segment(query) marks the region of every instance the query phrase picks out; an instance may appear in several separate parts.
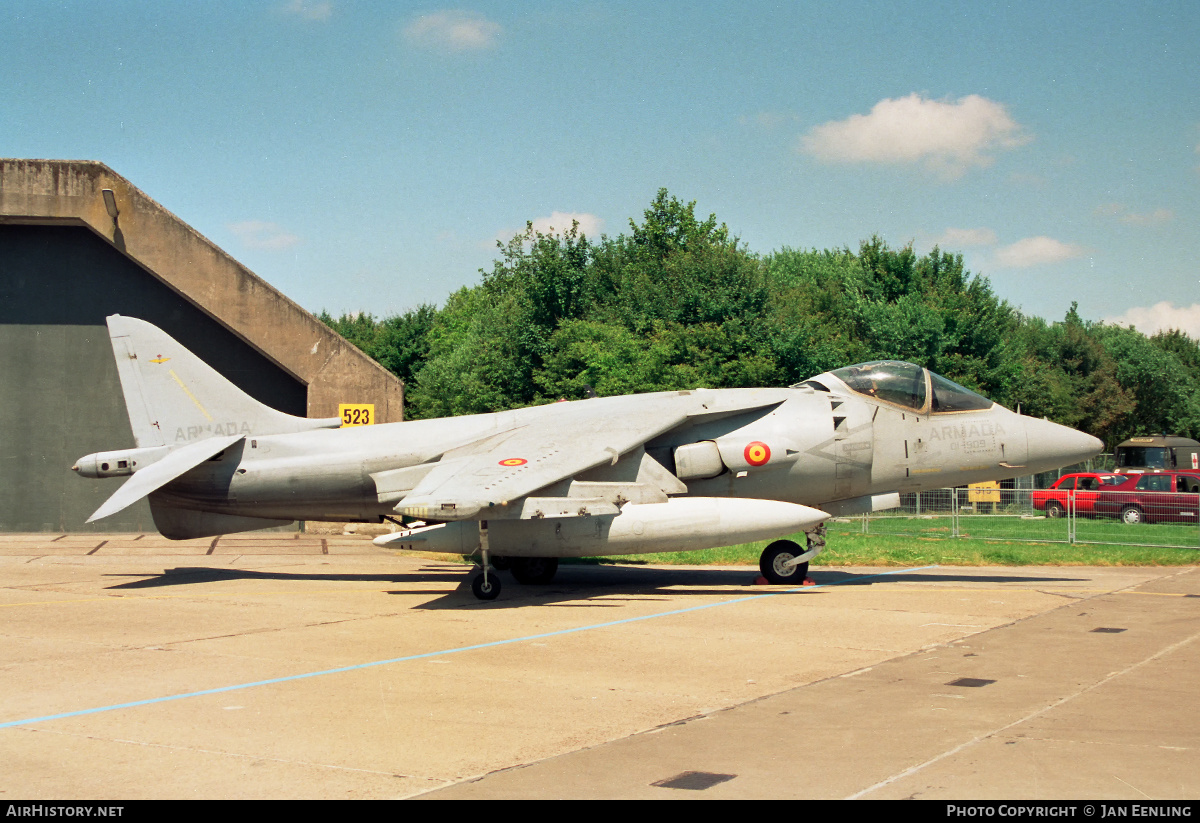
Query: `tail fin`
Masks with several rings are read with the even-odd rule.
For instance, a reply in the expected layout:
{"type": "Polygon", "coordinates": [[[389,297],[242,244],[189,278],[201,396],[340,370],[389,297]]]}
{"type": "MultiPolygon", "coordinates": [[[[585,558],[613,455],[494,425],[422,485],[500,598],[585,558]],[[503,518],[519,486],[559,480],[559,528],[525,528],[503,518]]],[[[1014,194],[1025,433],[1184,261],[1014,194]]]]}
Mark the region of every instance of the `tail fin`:
{"type": "Polygon", "coordinates": [[[106,319],[132,430],[138,447],[176,446],[214,437],[277,434],[336,427],[341,423],[337,418],[313,419],[295,417],[268,407],[248,395],[159,328],[145,321],[113,314],[106,319]]]}

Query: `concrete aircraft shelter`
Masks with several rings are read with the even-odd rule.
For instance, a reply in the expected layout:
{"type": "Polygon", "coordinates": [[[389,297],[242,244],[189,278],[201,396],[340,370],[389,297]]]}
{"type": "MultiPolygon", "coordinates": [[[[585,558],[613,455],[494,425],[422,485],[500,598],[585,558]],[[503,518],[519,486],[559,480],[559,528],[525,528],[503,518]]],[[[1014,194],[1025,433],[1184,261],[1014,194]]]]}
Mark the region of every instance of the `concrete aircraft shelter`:
{"type": "Polygon", "coordinates": [[[86,525],[85,520],[123,480],[85,480],[69,470],[80,455],[134,446],[104,319],[115,313],[144,319],[161,327],[256,399],[289,414],[312,417],[337,417],[339,403],[374,403],[378,423],[402,420],[403,383],[101,162],[0,159],[0,532],[154,531],[146,501],[100,522],[86,525]]]}

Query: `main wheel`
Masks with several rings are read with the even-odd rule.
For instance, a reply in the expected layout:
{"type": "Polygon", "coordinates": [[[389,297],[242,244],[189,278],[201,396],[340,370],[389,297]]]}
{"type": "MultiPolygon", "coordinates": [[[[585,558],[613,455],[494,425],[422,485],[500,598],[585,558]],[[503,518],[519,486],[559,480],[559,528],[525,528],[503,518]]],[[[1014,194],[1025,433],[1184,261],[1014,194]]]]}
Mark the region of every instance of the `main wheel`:
{"type": "Polygon", "coordinates": [[[520,583],[528,585],[542,585],[550,583],[554,579],[559,563],[558,558],[532,557],[534,558],[512,558],[511,567],[514,578],[520,583]]]}
{"type": "Polygon", "coordinates": [[[806,580],[809,564],[805,562],[792,566],[786,566],[787,562],[804,553],[799,545],[789,540],[778,540],[767,546],[760,557],[760,572],[770,583],[780,585],[799,584],[806,580]]]}
{"type": "Polygon", "coordinates": [[[485,578],[485,574],[479,574],[472,580],[472,588],[473,592],[478,599],[488,601],[496,599],[500,591],[500,580],[496,574],[488,574],[485,578]]]}
{"type": "Polygon", "coordinates": [[[1141,524],[1146,521],[1144,513],[1139,507],[1130,505],[1122,509],[1120,513],[1120,518],[1123,523],[1131,525],[1141,524]]]}
{"type": "Polygon", "coordinates": [[[1048,518],[1060,518],[1064,516],[1065,510],[1061,503],[1054,501],[1050,501],[1046,503],[1045,510],[1045,516],[1048,518]]]}

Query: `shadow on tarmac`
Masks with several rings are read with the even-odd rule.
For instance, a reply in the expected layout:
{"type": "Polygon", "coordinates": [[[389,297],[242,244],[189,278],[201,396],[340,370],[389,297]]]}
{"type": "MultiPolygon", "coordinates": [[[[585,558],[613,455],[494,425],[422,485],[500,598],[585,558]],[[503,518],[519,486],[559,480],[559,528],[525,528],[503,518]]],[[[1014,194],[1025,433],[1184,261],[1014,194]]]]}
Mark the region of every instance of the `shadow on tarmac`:
{"type": "Polygon", "coordinates": [[[190,585],[233,580],[255,580],[394,583],[415,582],[460,582],[460,573],[442,566],[438,566],[413,573],[380,574],[324,573],[302,573],[271,572],[242,569],[199,567],[178,567],[167,569],[160,575],[126,574],[122,575],[105,575],[109,577],[138,577],[142,579],[106,587],[111,590],[155,588],[169,586],[190,585]]]}
{"type": "Polygon", "coordinates": [[[809,573],[816,586],[809,587],[753,585],[759,574],[757,568],[733,569],[713,569],[690,567],[646,567],[613,565],[563,564],[554,581],[545,585],[525,585],[517,583],[507,573],[501,573],[501,593],[495,601],[477,601],[470,591],[471,580],[480,573],[476,566],[462,577],[455,593],[444,598],[416,605],[413,609],[436,609],[469,605],[497,609],[536,604],[545,606],[600,607],[622,600],[677,599],[680,595],[743,596],[795,594],[809,596],[823,594],[838,586],[866,586],[889,582],[903,582],[1048,584],[1085,582],[1090,578],[1078,576],[1031,576],[990,572],[931,574],[922,571],[885,573],[818,570],[809,573]],[[585,602],[591,598],[602,598],[604,602],[585,602]],[[465,604],[460,600],[463,594],[469,601],[465,604]]]}
{"type": "Polygon", "coordinates": [[[438,609],[472,607],[499,609],[530,605],[606,608],[617,607],[622,600],[675,599],[682,594],[720,596],[742,594],[746,596],[796,594],[817,595],[839,586],[868,586],[883,582],[902,582],[1047,584],[1086,581],[1087,577],[1071,576],[1048,577],[998,573],[991,571],[930,574],[925,571],[861,572],[832,569],[810,571],[813,587],[754,586],[759,571],[751,566],[743,569],[682,567],[653,567],[563,563],[553,583],[542,585],[518,584],[509,573],[500,572],[501,594],[495,601],[478,601],[471,591],[471,580],[480,573],[478,566],[467,567],[427,566],[414,572],[374,574],[291,572],[199,567],[174,567],[158,575],[111,575],[142,578],[107,587],[111,590],[133,590],[192,585],[233,580],[344,582],[391,584],[420,583],[446,583],[454,585],[453,590],[440,592],[427,589],[388,589],[388,595],[432,595],[434,599],[412,606],[416,609],[438,609]],[[586,602],[592,598],[603,598],[602,602],[586,602]]]}

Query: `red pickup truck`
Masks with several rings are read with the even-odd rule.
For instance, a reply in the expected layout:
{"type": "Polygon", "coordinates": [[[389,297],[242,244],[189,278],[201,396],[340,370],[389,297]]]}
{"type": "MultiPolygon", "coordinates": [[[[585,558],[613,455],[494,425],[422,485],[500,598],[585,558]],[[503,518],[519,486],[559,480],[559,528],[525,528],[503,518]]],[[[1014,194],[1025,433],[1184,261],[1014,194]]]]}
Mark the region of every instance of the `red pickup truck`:
{"type": "Polygon", "coordinates": [[[1075,473],[1061,476],[1049,489],[1032,491],[1032,504],[1034,509],[1045,512],[1047,518],[1064,517],[1069,507],[1069,496],[1073,495],[1076,514],[1091,515],[1094,510],[1094,504],[1102,488],[1106,488],[1124,482],[1126,477],[1112,473],[1075,473]]]}
{"type": "Polygon", "coordinates": [[[1095,514],[1118,517],[1126,524],[1136,524],[1146,522],[1185,522],[1196,523],[1200,515],[1200,472],[1163,472],[1159,473],[1123,475],[1123,482],[1115,486],[1105,486],[1094,503],[1095,514]]]}

